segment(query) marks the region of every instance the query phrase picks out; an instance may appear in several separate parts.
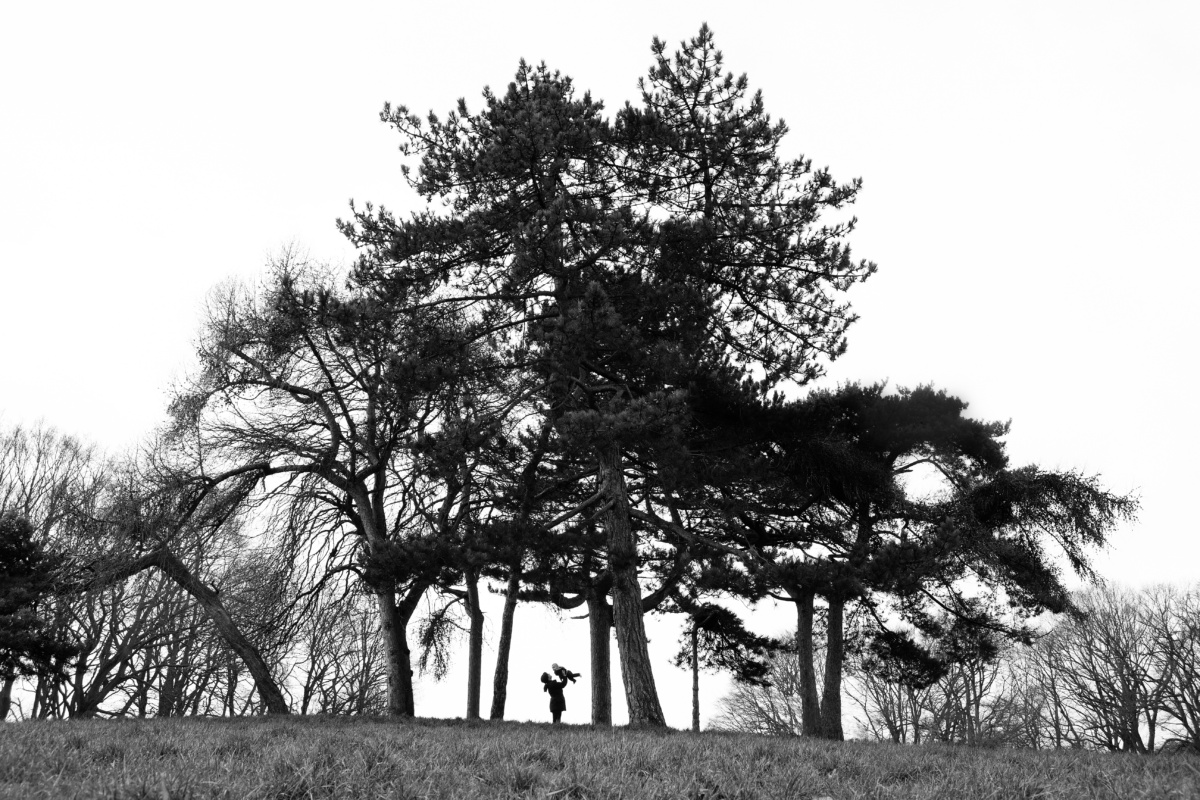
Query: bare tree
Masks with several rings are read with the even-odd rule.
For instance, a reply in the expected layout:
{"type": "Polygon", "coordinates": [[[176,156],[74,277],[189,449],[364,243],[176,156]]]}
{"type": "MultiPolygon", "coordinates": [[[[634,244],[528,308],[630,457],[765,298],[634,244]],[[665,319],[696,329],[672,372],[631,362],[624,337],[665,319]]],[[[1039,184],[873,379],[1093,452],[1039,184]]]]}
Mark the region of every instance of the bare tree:
{"type": "Polygon", "coordinates": [[[1162,709],[1168,686],[1159,670],[1163,657],[1148,625],[1138,597],[1126,590],[1104,587],[1083,592],[1076,600],[1083,616],[1064,621],[1052,635],[1053,641],[1045,655],[1051,670],[1060,678],[1068,712],[1079,741],[1087,745],[1115,751],[1153,752],[1162,720],[1162,709]]]}
{"type": "Polygon", "coordinates": [[[923,695],[923,713],[918,723],[927,739],[972,745],[1005,743],[1009,738],[1007,704],[1004,698],[1004,664],[997,658],[984,658],[976,656],[964,659],[952,665],[944,676],[923,695]]]}
{"type": "Polygon", "coordinates": [[[135,657],[139,667],[133,671],[133,687],[125,690],[126,700],[116,713],[123,715],[134,713],[142,717],[152,714],[162,717],[218,714],[218,700],[223,693],[223,659],[226,649],[223,641],[200,607],[177,585],[169,584],[173,592],[160,608],[176,614],[177,622],[158,646],[147,648],[135,657]]]}
{"type": "Polygon", "coordinates": [[[296,638],[297,652],[291,654],[297,661],[293,675],[299,686],[298,711],[302,714],[320,713],[333,714],[374,714],[386,711],[386,674],[381,633],[377,621],[369,606],[369,597],[347,586],[337,593],[325,593],[307,610],[296,638]]]}
{"type": "Polygon", "coordinates": [[[0,513],[13,512],[28,520],[42,537],[48,537],[63,518],[98,490],[98,458],[93,448],[40,422],[32,428],[18,426],[9,430],[0,430],[0,513]]]}
{"type": "MultiPolygon", "coordinates": [[[[735,731],[775,735],[801,736],[804,732],[802,717],[803,665],[804,658],[797,650],[795,640],[784,640],[783,648],[766,656],[769,667],[766,684],[736,683],[730,693],[718,702],[719,713],[710,723],[709,730],[735,731]]],[[[820,660],[824,662],[824,653],[819,653],[820,660]]]]}
{"type": "Polygon", "coordinates": [[[919,687],[875,671],[853,668],[849,672],[845,688],[849,698],[858,705],[861,715],[854,717],[860,729],[871,738],[878,740],[889,740],[895,743],[921,744],[922,716],[928,705],[929,686],[919,687]]]}
{"type": "MultiPolygon", "coordinates": [[[[62,549],[56,542],[62,520],[77,507],[90,503],[101,485],[97,457],[93,449],[73,437],[64,435],[47,425],[40,423],[31,428],[19,426],[9,429],[0,429],[0,515],[13,512],[31,524],[37,541],[53,550],[62,549]]],[[[0,721],[6,719],[13,706],[13,691],[18,678],[15,672],[0,671],[0,721]]]]}
{"type": "Polygon", "coordinates": [[[1066,747],[1083,747],[1085,743],[1077,723],[1072,695],[1071,682],[1067,679],[1063,651],[1068,645],[1067,638],[1061,631],[1051,630],[1024,652],[1021,664],[1032,686],[1028,689],[1040,698],[1040,730],[1046,746],[1058,749],[1066,747]]]}
{"type": "Polygon", "coordinates": [[[1142,606],[1149,634],[1153,639],[1152,656],[1154,660],[1154,670],[1163,685],[1159,694],[1162,711],[1169,716],[1163,726],[1175,735],[1172,745],[1200,752],[1200,584],[1183,589],[1157,587],[1144,592],[1142,606]]]}
{"type": "Polygon", "coordinates": [[[1003,743],[1035,749],[1064,746],[1065,736],[1054,737],[1055,724],[1062,724],[1061,708],[1055,708],[1056,698],[1052,687],[1044,686],[1037,668],[1035,647],[1022,645],[1011,647],[1004,663],[1004,693],[996,702],[1004,725],[1005,739],[1003,743]]]}
{"type": "Polygon", "coordinates": [[[138,679],[144,679],[152,668],[140,655],[158,648],[171,636],[181,609],[169,600],[174,585],[160,575],[144,573],[135,578],[117,585],[59,601],[56,612],[61,622],[78,643],[80,650],[63,681],[49,672],[38,676],[31,715],[35,717],[92,717],[117,713],[105,704],[138,679]]]}

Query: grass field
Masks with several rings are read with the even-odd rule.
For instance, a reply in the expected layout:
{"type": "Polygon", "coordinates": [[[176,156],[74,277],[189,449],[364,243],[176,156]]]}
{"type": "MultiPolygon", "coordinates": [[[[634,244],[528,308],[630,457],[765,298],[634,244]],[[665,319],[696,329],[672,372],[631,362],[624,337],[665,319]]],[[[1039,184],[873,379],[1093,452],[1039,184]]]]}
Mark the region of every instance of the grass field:
{"type": "Polygon", "coordinates": [[[518,723],[469,723],[450,721],[319,718],[252,718],[235,720],[191,719],[9,723],[0,725],[0,798],[288,798],[686,798],[690,800],[905,798],[1200,798],[1200,758],[1191,755],[1144,757],[1077,752],[1034,752],[858,743],[839,744],[725,734],[645,731],[518,723]]]}

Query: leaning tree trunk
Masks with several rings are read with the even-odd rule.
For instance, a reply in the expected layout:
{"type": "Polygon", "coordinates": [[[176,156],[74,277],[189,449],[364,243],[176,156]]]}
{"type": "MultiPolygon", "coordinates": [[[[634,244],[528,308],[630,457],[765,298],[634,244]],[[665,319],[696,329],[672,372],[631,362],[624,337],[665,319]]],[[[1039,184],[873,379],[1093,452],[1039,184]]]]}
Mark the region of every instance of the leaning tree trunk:
{"type": "Polygon", "coordinates": [[[799,671],[802,735],[809,737],[816,737],[820,735],[821,725],[821,716],[814,664],[813,641],[814,595],[812,591],[788,588],[788,592],[796,604],[798,617],[796,642],[799,671]]]}
{"type": "Polygon", "coordinates": [[[612,627],[612,611],[604,594],[591,588],[587,595],[590,642],[592,724],[600,726],[612,726],[611,676],[611,660],[610,639],[612,627]]]}
{"type": "Polygon", "coordinates": [[[609,443],[597,448],[599,481],[609,506],[604,514],[609,565],[612,576],[613,618],[621,664],[630,724],[665,727],[665,720],[657,693],[645,633],[640,585],[638,579],[638,558],[635,534],[632,527],[619,446],[609,443]]]}
{"type": "Polygon", "coordinates": [[[497,660],[494,674],[492,703],[489,715],[490,719],[497,720],[504,719],[507,691],[508,671],[513,628],[521,577],[519,566],[513,565],[511,570],[506,590],[505,601],[502,614],[500,635],[497,647],[497,660]]]}
{"type": "Polygon", "coordinates": [[[275,714],[289,714],[289,708],[259,650],[246,638],[228,612],[217,592],[204,585],[169,548],[164,546],[137,559],[100,574],[92,580],[75,585],[74,591],[84,591],[109,585],[139,573],[151,567],[157,567],[198,602],[232,651],[237,654],[250,672],[267,712],[275,714]]]}
{"type": "Polygon", "coordinates": [[[483,631],[484,616],[480,604],[477,573],[469,569],[465,577],[468,599],[468,609],[470,618],[468,662],[468,692],[466,718],[471,720],[480,718],[480,704],[482,665],[483,631]]]}
{"type": "Polygon", "coordinates": [[[158,566],[170,577],[198,601],[223,638],[242,660],[251,674],[260,697],[268,713],[275,714],[289,714],[289,708],[269,669],[258,650],[243,634],[226,609],[217,592],[204,585],[170,550],[159,550],[158,566]]]}
{"type": "Polygon", "coordinates": [[[842,675],[844,656],[844,635],[843,622],[845,601],[843,597],[831,596],[828,600],[827,648],[823,692],[821,703],[821,738],[839,741],[844,739],[842,724],[841,693],[842,675]]]}

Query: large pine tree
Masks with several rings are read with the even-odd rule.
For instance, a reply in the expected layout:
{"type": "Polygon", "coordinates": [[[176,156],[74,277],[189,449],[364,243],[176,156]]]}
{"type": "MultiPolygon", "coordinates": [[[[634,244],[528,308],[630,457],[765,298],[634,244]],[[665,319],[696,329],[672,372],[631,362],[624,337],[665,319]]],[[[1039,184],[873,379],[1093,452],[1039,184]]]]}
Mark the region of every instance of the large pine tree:
{"type": "Polygon", "coordinates": [[[919,666],[932,657],[925,645],[942,634],[938,617],[948,614],[962,624],[1017,637],[1027,635],[1022,623],[1034,614],[1068,610],[1069,598],[1055,562],[1055,549],[1079,574],[1088,575],[1088,550],[1103,543],[1114,523],[1134,513],[1135,500],[1106,491],[1095,478],[1033,467],[1010,469],[1002,440],[1008,425],[969,418],[963,400],[929,387],[888,392],[883,385],[850,385],[790,402],[763,402],[738,391],[708,391],[693,431],[690,481],[679,484],[677,517],[685,522],[714,514],[723,524],[708,524],[697,542],[736,558],[776,597],[793,602],[797,610],[796,640],[802,729],[806,735],[842,739],[841,696],[847,610],[859,608],[870,646],[885,660],[919,666]],[[814,662],[817,600],[825,604],[825,669],[820,683],[814,662]]]}

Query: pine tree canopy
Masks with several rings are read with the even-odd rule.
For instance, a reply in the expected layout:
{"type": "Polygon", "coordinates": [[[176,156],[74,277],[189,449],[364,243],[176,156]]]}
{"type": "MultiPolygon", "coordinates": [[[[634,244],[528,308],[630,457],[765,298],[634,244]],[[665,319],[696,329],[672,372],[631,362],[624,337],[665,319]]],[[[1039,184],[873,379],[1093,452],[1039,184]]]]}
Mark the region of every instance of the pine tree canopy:
{"type": "Polygon", "coordinates": [[[53,594],[55,574],[61,559],[47,553],[34,539],[34,530],[27,520],[10,512],[0,514],[0,675],[27,674],[62,666],[75,650],[69,643],[61,640],[45,619],[41,618],[39,604],[53,594]]]}

